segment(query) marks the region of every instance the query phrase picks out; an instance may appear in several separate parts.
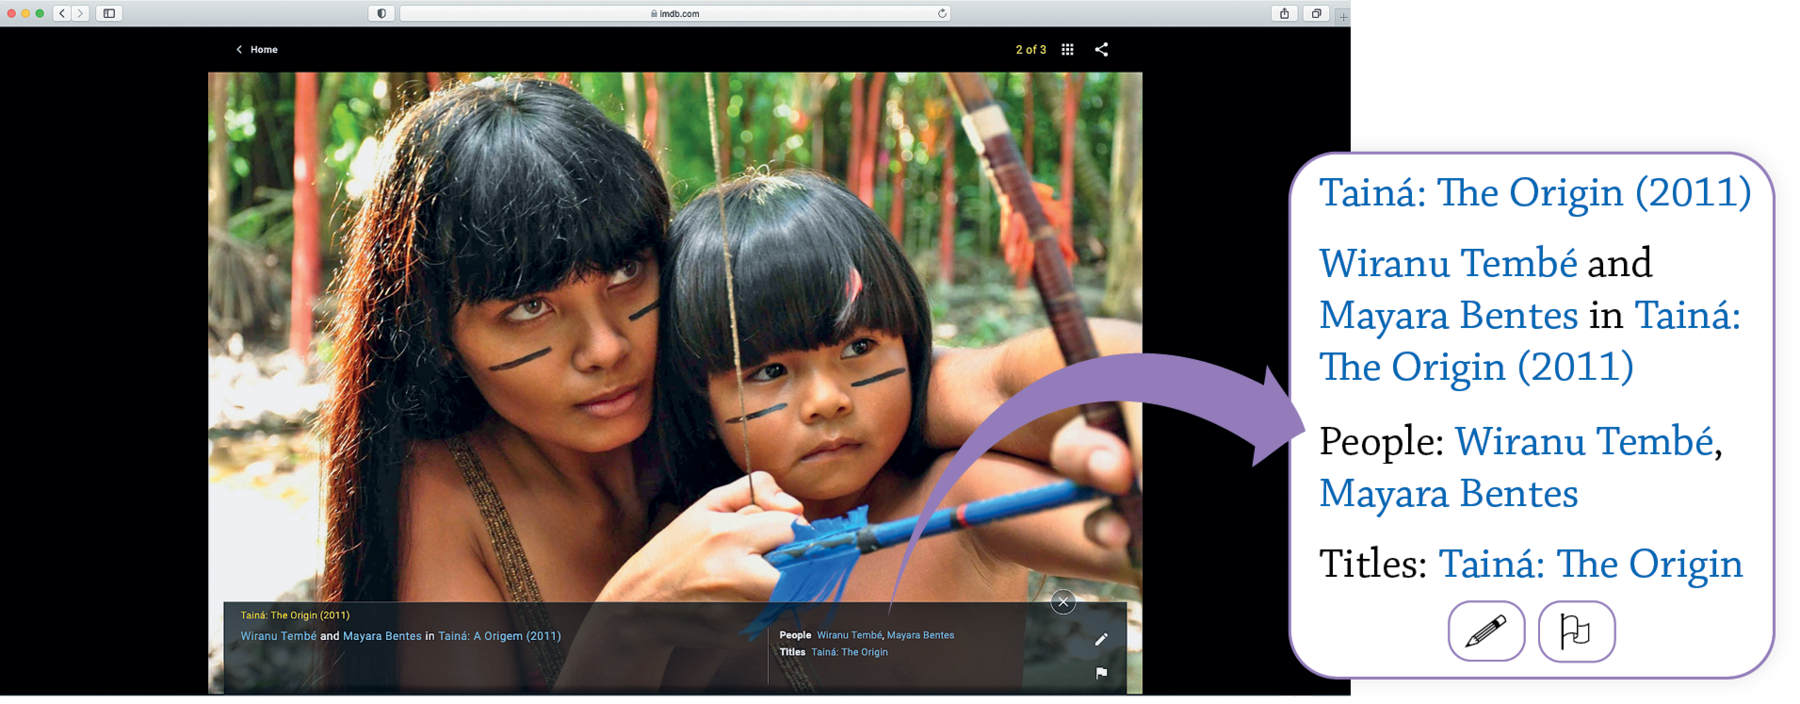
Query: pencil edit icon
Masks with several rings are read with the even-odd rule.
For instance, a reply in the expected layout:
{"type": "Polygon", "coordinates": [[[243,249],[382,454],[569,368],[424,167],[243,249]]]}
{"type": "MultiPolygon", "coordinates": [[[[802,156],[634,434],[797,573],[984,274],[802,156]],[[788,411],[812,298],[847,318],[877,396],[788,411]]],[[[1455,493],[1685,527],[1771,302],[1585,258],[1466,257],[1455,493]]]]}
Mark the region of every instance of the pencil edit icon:
{"type": "MultiPolygon", "coordinates": [[[[1526,636],[1530,630],[1527,618],[1513,602],[1499,600],[1472,600],[1460,603],[1451,609],[1446,629],[1443,633],[1445,648],[1462,661],[1473,662],[1503,662],[1513,660],[1523,652],[1526,636]]],[[[1553,610],[1548,618],[1554,619],[1557,615],[1553,610]]]]}
{"type": "Polygon", "coordinates": [[[1491,621],[1476,632],[1468,641],[1464,647],[1471,647],[1478,644],[1507,622],[1506,618],[1503,614],[1497,616],[1491,621]]]}

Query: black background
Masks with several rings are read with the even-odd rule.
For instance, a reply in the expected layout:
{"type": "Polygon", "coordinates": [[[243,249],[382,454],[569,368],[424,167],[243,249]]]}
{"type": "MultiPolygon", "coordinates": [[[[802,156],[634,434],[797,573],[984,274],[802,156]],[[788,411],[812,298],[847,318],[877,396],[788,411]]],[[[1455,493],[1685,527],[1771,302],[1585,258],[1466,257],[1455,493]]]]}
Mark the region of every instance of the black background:
{"type": "MultiPolygon", "coordinates": [[[[201,612],[207,603],[207,508],[198,473],[199,357],[202,73],[209,71],[514,70],[796,71],[809,70],[1144,71],[1144,136],[1150,235],[1146,251],[1146,350],[1201,359],[1260,380],[1266,365],[1288,389],[1286,317],[1287,196],[1294,173],[1314,155],[1350,149],[1350,32],[1343,28],[773,28],[748,25],[731,28],[564,29],[282,28],[213,29],[109,28],[104,32],[15,31],[0,50],[13,85],[0,119],[0,143],[7,146],[3,264],[13,285],[8,330],[16,415],[7,534],[13,538],[7,591],[24,653],[0,690],[17,693],[201,693],[201,612]],[[1075,57],[1016,55],[1016,44],[1076,42],[1075,57]],[[237,54],[251,44],[280,47],[275,55],[237,54]],[[1110,57],[1091,51],[1106,41],[1110,57]]],[[[1350,681],[1317,678],[1297,663],[1287,642],[1287,456],[1285,447],[1253,469],[1250,444],[1208,422],[1162,407],[1149,407],[1146,464],[1157,477],[1144,532],[1158,536],[1147,560],[1157,598],[1147,606],[1145,691],[1150,694],[1349,694],[1350,681]]]]}

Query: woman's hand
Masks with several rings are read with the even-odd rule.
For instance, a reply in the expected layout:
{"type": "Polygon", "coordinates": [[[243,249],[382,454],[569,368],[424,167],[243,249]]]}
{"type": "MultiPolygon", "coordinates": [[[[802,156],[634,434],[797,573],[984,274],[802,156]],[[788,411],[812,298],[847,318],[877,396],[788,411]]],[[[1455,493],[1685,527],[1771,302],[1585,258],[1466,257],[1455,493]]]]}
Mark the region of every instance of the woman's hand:
{"type": "Polygon", "coordinates": [[[738,632],[752,622],[778,581],[779,573],[762,555],[793,539],[792,523],[801,519],[802,504],[779,489],[771,475],[760,471],[706,494],[662,529],[609,580],[596,602],[638,602],[595,604],[572,642],[567,660],[556,685],[556,691],[658,691],[676,648],[743,647],[745,640],[738,632]]]}
{"type": "MultiPolygon", "coordinates": [[[[977,349],[934,348],[924,439],[931,448],[958,449],[1004,403],[1032,383],[1066,366],[1053,331],[1045,327],[990,347],[977,349]]],[[[1077,415],[1077,409],[1070,408],[1038,418],[997,442],[991,449],[1040,462],[1048,461],[1055,434],[1077,415]]],[[[1142,352],[1142,324],[1119,320],[1093,318],[1087,321],[1098,351],[1102,356],[1142,352]]]]}
{"type": "Polygon", "coordinates": [[[800,501],[780,490],[769,473],[759,472],[711,491],[660,531],[616,573],[600,594],[599,601],[680,602],[705,601],[767,601],[780,574],[762,555],[793,539],[792,523],[803,513],[800,501]],[[755,484],[755,503],[751,501],[751,484],[755,484]]]}
{"type": "MultiPolygon", "coordinates": [[[[1067,478],[1112,494],[1125,494],[1135,486],[1141,490],[1142,474],[1141,403],[1124,403],[1123,407],[1128,432],[1132,440],[1128,452],[1125,442],[1111,433],[1090,427],[1078,416],[1067,423],[1056,434],[1052,443],[1050,461],[1053,468],[1067,478]]],[[[1090,515],[1086,521],[1086,535],[1092,542],[1108,548],[1124,548],[1130,541],[1130,530],[1123,516],[1109,508],[1103,508],[1090,515]]]]}

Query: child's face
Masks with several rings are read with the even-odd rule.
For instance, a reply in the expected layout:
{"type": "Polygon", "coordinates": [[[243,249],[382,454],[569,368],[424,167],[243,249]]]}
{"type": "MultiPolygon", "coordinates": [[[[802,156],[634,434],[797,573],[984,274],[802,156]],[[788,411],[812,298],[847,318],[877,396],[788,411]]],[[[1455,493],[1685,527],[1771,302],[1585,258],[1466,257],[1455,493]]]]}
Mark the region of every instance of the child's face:
{"type": "Polygon", "coordinates": [[[642,260],[629,262],[609,274],[593,274],[545,293],[516,300],[499,300],[461,307],[451,322],[451,339],[464,368],[494,412],[536,439],[583,452],[600,452],[619,448],[638,438],[645,431],[652,413],[652,386],[659,316],[653,306],[659,296],[657,263],[645,253],[642,260]]]}
{"type": "Polygon", "coordinates": [[[770,472],[785,491],[802,500],[836,499],[864,489],[899,447],[912,417],[912,391],[905,344],[900,338],[886,333],[859,329],[845,343],[808,350],[795,350],[773,355],[759,366],[744,369],[742,411],[732,370],[710,376],[708,390],[719,439],[740,468],[745,466],[744,432],[750,432],[751,469],[770,472]]]}

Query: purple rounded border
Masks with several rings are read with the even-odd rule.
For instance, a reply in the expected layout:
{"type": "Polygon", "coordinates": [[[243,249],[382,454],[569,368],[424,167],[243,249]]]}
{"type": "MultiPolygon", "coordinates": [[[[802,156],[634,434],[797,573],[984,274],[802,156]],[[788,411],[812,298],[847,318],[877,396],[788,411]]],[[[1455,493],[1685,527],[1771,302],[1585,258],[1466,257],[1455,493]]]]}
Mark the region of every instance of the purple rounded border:
{"type": "MultiPolygon", "coordinates": [[[[1777,554],[1776,467],[1773,460],[1776,452],[1777,428],[1775,390],[1777,386],[1776,325],[1778,318],[1776,289],[1778,285],[1776,228],[1778,203],[1772,177],[1758,161],[1742,153],[1729,151],[1707,152],[1654,151],[1636,152],[1582,152],[1498,151],[1442,152],[1420,151],[1321,152],[1299,167],[1290,183],[1288,236],[1289,264],[1292,259],[1292,203],[1294,187],[1300,174],[1312,163],[1328,156],[1388,155],[1409,156],[1646,156],[1736,156],[1749,162],[1762,172],[1770,188],[1771,212],[1771,455],[1771,536],[1770,559],[1771,585],[1771,642],[1762,659],[1746,672],[1727,676],[1432,676],[1374,676],[1334,675],[1321,672],[1309,665],[1295,646],[1292,630],[1293,616],[1293,570],[1289,571],[1288,583],[1289,603],[1288,616],[1290,649],[1299,664],[1314,675],[1329,679],[1408,680],[1470,680],[1493,679],[1532,680],[1725,680],[1742,678],[1761,668],[1772,653],[1776,634],[1777,554]]],[[[1297,378],[1290,367],[1286,386],[1289,397],[1293,398],[1297,378]]],[[[1288,289],[1288,330],[1292,329],[1292,279],[1290,275],[1288,289]]],[[[1290,512],[1288,531],[1288,555],[1293,556],[1292,517],[1290,512]]],[[[1291,456],[1289,460],[1288,507],[1292,507],[1292,484],[1291,456]]],[[[1289,334],[1287,357],[1292,362],[1292,338],[1289,334]]]]}
{"type": "Polygon", "coordinates": [[[1538,621],[1538,629],[1539,633],[1538,644],[1541,652],[1546,659],[1559,663],[1572,664],[1592,664],[1601,662],[1609,658],[1612,653],[1616,651],[1618,640],[1618,619],[1615,612],[1606,603],[1596,600],[1561,600],[1548,603],[1540,613],[1538,621]],[[1613,626],[1612,647],[1606,655],[1596,660],[1587,661],[1577,660],[1561,660],[1548,655],[1547,651],[1543,650],[1543,618],[1550,607],[1560,603],[1590,603],[1599,604],[1608,610],[1609,614],[1613,619],[1613,626]]]}
{"type": "Polygon", "coordinates": [[[1524,610],[1515,603],[1507,600],[1466,600],[1454,606],[1446,619],[1447,643],[1453,655],[1466,662],[1509,662],[1517,658],[1523,651],[1527,638],[1522,635],[1519,649],[1511,657],[1495,660],[1474,660],[1462,657],[1456,650],[1455,633],[1451,629],[1453,625],[1453,618],[1456,611],[1466,604],[1506,604],[1512,607],[1519,615],[1521,623],[1520,628],[1525,628],[1523,616],[1524,610]]]}

